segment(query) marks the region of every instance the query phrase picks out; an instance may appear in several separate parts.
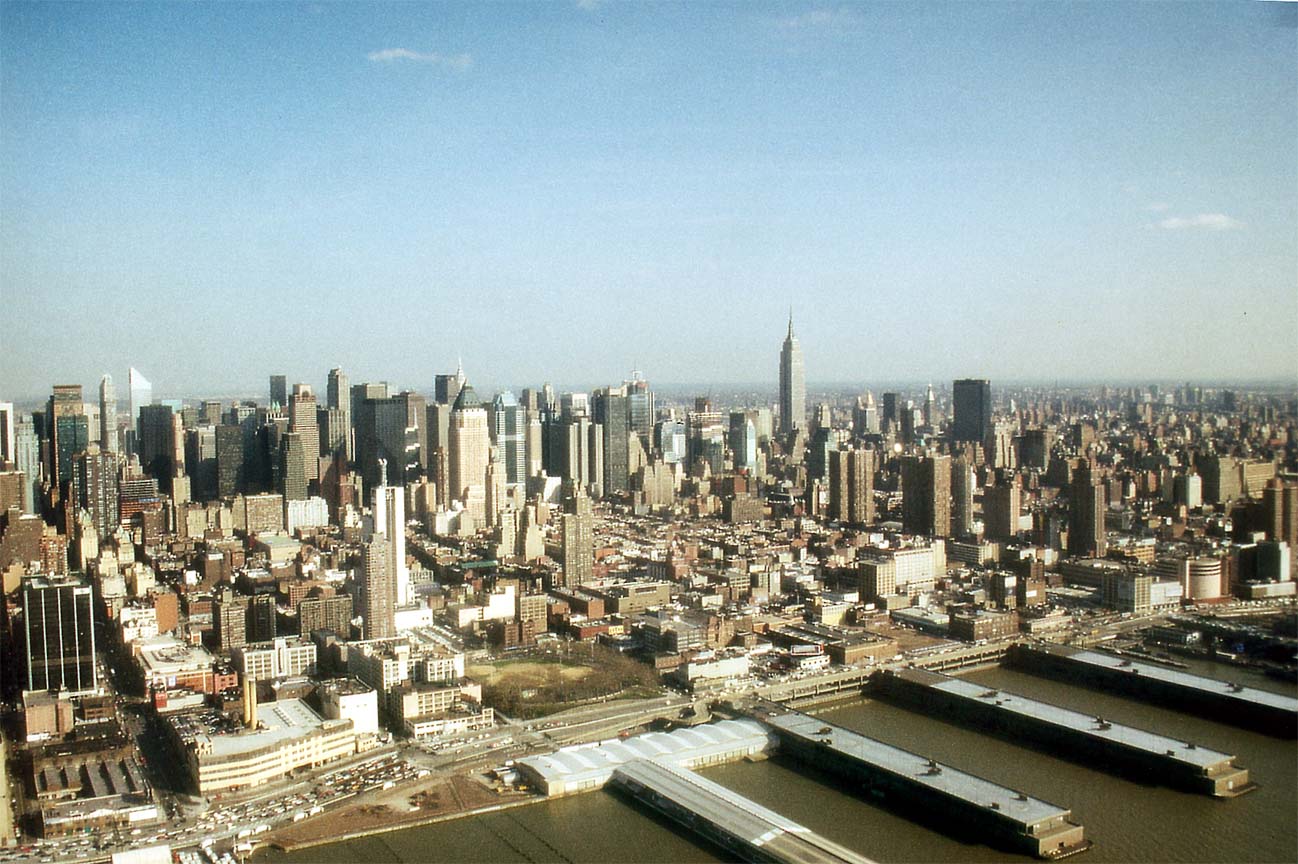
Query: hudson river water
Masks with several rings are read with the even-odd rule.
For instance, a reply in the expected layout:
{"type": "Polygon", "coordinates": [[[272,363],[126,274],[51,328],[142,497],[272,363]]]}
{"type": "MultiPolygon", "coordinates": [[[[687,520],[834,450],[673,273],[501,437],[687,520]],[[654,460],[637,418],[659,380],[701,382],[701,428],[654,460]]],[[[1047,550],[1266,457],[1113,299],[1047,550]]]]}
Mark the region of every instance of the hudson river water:
{"type": "MultiPolygon", "coordinates": [[[[857,700],[812,710],[831,721],[1071,809],[1095,845],[1076,862],[1298,862],[1298,744],[1008,669],[984,669],[964,677],[992,687],[1037,698],[1234,754],[1260,788],[1239,798],[1224,801],[1135,782],[874,700],[857,700]]],[[[599,791],[499,812],[285,854],[270,851],[257,855],[257,862],[549,862],[695,862],[729,860],[721,853],[611,792],[599,791]]],[[[977,862],[1032,860],[985,846],[955,840],[867,802],[842,789],[808,777],[778,758],[758,763],[737,763],[704,771],[708,777],[879,862],[977,862]]],[[[1284,684],[1229,667],[1195,663],[1194,672],[1292,694],[1284,684]]]]}

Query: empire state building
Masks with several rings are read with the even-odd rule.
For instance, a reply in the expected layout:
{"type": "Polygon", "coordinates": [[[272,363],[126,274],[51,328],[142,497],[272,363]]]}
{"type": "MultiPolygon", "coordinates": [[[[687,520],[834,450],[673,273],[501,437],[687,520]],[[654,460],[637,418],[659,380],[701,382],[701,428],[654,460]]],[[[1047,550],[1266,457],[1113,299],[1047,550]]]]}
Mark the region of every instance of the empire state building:
{"type": "Polygon", "coordinates": [[[799,342],[793,331],[792,324],[792,314],[790,313],[788,331],[780,353],[779,394],[779,431],[783,434],[805,426],[806,408],[806,396],[803,358],[799,342]]]}

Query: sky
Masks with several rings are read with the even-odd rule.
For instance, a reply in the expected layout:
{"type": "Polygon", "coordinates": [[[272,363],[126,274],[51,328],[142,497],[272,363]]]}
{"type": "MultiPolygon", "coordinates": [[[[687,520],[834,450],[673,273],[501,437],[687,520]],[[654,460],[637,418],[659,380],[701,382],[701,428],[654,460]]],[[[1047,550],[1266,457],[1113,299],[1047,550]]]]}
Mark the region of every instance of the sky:
{"type": "Polygon", "coordinates": [[[1298,380],[1298,5],[1267,3],[586,3],[0,3],[0,399],[49,393],[51,383],[95,383],[108,371],[124,393],[127,366],[139,367],[162,395],[263,391],[272,372],[321,386],[329,368],[422,391],[461,360],[474,385],[610,384],[638,369],[652,382],[773,382],[791,308],[810,383],[984,377],[996,380],[1298,380]]]}

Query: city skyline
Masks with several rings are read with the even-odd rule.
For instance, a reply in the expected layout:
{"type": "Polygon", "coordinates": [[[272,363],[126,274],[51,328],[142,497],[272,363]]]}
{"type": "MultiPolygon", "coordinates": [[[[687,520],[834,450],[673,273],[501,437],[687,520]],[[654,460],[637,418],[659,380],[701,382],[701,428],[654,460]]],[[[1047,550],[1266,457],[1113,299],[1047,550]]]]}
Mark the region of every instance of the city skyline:
{"type": "Polygon", "coordinates": [[[838,862],[1056,860],[1087,852],[1103,861],[1298,860],[1298,166],[1298,0],[1127,2],[1084,0],[552,0],[181,2],[174,0],[0,0],[0,753],[0,863],[374,861],[408,862],[781,860],[838,862]]]}
{"type": "Polygon", "coordinates": [[[0,274],[9,327],[0,372],[8,398],[38,397],[54,379],[92,384],[133,364],[161,382],[183,344],[186,387],[206,393],[250,389],[270,370],[347,368],[355,380],[389,379],[420,390],[458,354],[476,382],[618,380],[637,364],[655,381],[733,385],[764,379],[791,300],[810,381],[994,379],[1292,380],[1298,262],[1293,41],[1298,12],[1289,4],[828,6],[806,5],[391,6],[254,6],[5,4],[0,11],[0,77],[7,107],[0,129],[0,274]],[[82,350],[50,357],[49,333],[82,350]]]}

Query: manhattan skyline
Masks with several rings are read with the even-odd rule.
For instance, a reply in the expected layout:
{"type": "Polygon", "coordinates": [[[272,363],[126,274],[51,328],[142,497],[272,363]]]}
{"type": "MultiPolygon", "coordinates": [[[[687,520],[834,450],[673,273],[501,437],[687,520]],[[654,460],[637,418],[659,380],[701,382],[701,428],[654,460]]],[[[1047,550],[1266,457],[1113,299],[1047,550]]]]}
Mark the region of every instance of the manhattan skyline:
{"type": "Polygon", "coordinates": [[[653,381],[737,385],[771,378],[769,347],[792,301],[810,383],[947,380],[967,374],[1010,380],[1292,380],[1298,270],[1296,9],[1284,4],[727,5],[241,6],[10,4],[0,7],[0,156],[0,293],[7,311],[0,374],[12,398],[37,397],[53,379],[91,383],[135,365],[158,382],[160,392],[258,392],[269,369],[311,382],[339,363],[358,380],[385,378],[421,390],[458,355],[476,384],[513,387],[538,379],[579,384],[621,379],[637,366],[653,381]]]}

